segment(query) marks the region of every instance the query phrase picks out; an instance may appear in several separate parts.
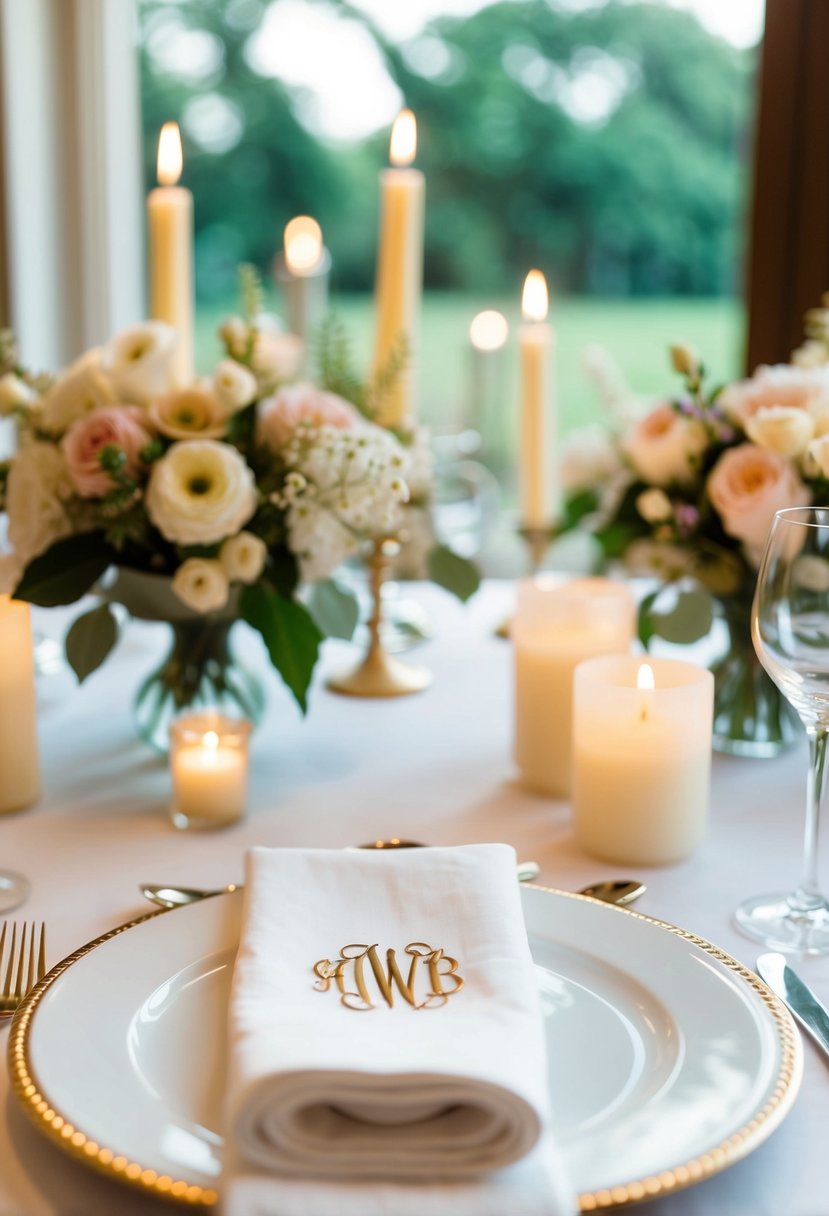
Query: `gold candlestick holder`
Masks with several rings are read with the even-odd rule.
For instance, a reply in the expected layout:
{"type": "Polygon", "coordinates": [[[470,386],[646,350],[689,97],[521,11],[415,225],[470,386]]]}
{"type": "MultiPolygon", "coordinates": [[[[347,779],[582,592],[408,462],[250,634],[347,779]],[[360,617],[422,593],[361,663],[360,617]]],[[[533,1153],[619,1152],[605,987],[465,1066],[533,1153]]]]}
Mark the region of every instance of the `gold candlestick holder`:
{"type": "MultiPolygon", "coordinates": [[[[530,577],[534,577],[539,573],[545,556],[555,537],[554,524],[546,527],[529,526],[521,525],[517,530],[525,545],[529,560],[528,565],[528,570],[530,577]]],[[[496,636],[507,639],[510,635],[511,616],[496,629],[496,636]]]]}
{"type": "Polygon", "coordinates": [[[361,697],[395,697],[423,691],[432,683],[432,674],[425,668],[404,663],[388,654],[383,645],[381,635],[383,616],[383,602],[382,589],[392,563],[400,550],[400,542],[391,536],[375,540],[368,562],[370,591],[372,598],[372,612],[368,622],[369,644],[365,657],[356,668],[342,676],[329,679],[327,687],[332,691],[341,695],[361,697]]]}

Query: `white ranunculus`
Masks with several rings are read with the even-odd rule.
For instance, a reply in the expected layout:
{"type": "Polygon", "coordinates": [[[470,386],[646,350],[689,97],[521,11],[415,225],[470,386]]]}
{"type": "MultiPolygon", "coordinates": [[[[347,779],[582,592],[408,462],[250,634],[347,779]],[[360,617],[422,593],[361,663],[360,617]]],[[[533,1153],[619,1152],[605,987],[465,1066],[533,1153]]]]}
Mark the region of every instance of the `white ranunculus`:
{"type": "Polygon", "coordinates": [[[256,582],[263,570],[267,553],[267,548],[264,542],[252,533],[243,531],[224,542],[220,551],[219,560],[229,580],[252,584],[256,582]]]}
{"type": "Polygon", "coordinates": [[[701,456],[710,442],[704,425],[699,420],[681,415],[669,405],[661,405],[648,413],[634,428],[624,443],[624,449],[636,473],[645,481],[657,486],[663,486],[673,483],[685,484],[693,479],[701,456]]]}
{"type": "Polygon", "coordinates": [[[20,377],[11,371],[0,377],[0,416],[7,416],[17,409],[28,409],[38,398],[38,393],[20,377]]]}
{"type": "Polygon", "coordinates": [[[52,443],[34,442],[23,446],[12,461],[6,492],[6,507],[8,514],[8,538],[19,562],[25,565],[55,542],[71,534],[72,526],[64,505],[74,492],[64,457],[60,448],[52,443]]]}
{"type": "Polygon", "coordinates": [[[258,387],[256,378],[250,370],[233,359],[224,359],[216,366],[212,379],[212,387],[213,393],[225,411],[229,414],[247,406],[256,398],[258,387]]]}
{"type": "Polygon", "coordinates": [[[166,539],[181,544],[212,544],[236,534],[255,512],[258,503],[253,473],[239,452],[231,445],[211,440],[192,440],[175,443],[161,459],[154,464],[146,494],[148,516],[166,539]]]}
{"type": "Polygon", "coordinates": [[[621,464],[617,448],[608,430],[599,424],[574,431],[563,440],[561,447],[562,454],[559,466],[559,476],[562,489],[567,493],[587,488],[600,488],[605,481],[619,472],[621,464]]]}
{"type": "Polygon", "coordinates": [[[808,410],[793,407],[772,405],[763,407],[745,420],[745,430],[748,437],[760,447],[788,458],[798,457],[805,452],[815,432],[815,420],[808,410]]]}
{"type": "Polygon", "coordinates": [[[109,377],[101,367],[101,351],[93,348],[71,364],[51,386],[43,397],[43,417],[42,422],[44,429],[57,435],[63,434],[74,422],[97,408],[115,403],[116,393],[109,377]]]}
{"type": "Polygon", "coordinates": [[[219,610],[227,604],[229,592],[228,578],[220,562],[216,560],[197,558],[188,558],[177,570],[172,581],[172,590],[183,603],[197,612],[206,613],[219,610]]]}
{"type": "Polygon", "coordinates": [[[640,493],[636,500],[636,508],[640,516],[647,522],[652,524],[664,521],[672,517],[673,509],[671,501],[664,491],[658,488],[651,488],[640,493]]]}
{"type": "Polygon", "coordinates": [[[178,340],[175,328],[160,321],[147,321],[129,328],[112,339],[101,353],[101,365],[111,378],[119,399],[131,403],[144,405],[176,388],[175,358],[178,340]]]}

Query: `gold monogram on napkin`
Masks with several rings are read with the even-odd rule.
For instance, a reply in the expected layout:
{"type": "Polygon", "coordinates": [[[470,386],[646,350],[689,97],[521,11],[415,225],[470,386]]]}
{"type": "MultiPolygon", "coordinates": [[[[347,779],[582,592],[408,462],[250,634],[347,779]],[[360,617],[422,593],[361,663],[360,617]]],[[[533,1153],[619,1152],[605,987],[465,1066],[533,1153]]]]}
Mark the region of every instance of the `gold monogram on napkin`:
{"type": "Polygon", "coordinates": [[[458,973],[459,962],[440,949],[421,942],[414,942],[407,945],[404,952],[410,957],[408,975],[404,977],[397,960],[396,950],[392,948],[386,949],[386,968],[381,961],[377,944],[350,944],[342,947],[336,960],[322,959],[314,964],[313,971],[318,978],[314,986],[319,991],[327,991],[333,979],[340,994],[340,1001],[347,1009],[366,1010],[376,1007],[367,982],[372,979],[379,995],[389,1007],[393,1007],[395,987],[413,1009],[434,1008],[446,1005],[449,997],[463,988],[464,980],[458,973]],[[416,990],[428,982],[429,989],[419,1001],[416,990]],[[370,966],[367,975],[366,960],[370,966]]]}

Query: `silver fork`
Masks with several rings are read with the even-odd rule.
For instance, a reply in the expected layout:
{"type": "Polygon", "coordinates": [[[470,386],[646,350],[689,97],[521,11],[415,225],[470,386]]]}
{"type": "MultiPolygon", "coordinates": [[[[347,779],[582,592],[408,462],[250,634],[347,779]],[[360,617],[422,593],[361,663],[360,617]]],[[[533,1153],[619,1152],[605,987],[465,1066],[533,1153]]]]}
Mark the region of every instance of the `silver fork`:
{"type": "Polygon", "coordinates": [[[45,923],[40,924],[39,935],[34,921],[28,927],[24,921],[18,928],[18,923],[5,921],[0,930],[0,1019],[11,1016],[36,982],[43,978],[46,971],[45,958],[45,923]]]}

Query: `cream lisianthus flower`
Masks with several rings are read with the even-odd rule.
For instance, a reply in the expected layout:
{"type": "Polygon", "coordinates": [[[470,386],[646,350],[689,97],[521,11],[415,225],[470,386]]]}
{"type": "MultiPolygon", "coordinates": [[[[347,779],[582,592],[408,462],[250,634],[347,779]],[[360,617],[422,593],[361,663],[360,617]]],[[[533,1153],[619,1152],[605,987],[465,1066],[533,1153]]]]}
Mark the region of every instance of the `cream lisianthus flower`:
{"type": "Polygon", "coordinates": [[[220,438],[226,431],[226,416],[221,404],[210,392],[197,386],[168,393],[154,400],[148,407],[147,416],[159,432],[169,438],[180,440],[200,438],[220,438]]]}
{"type": "Polygon", "coordinates": [[[648,523],[658,523],[673,517],[673,507],[671,501],[664,491],[658,488],[651,488],[640,493],[636,500],[636,508],[640,516],[648,523]]]}
{"type": "Polygon", "coordinates": [[[101,351],[93,348],[75,361],[48,389],[43,399],[43,411],[42,424],[45,430],[57,435],[63,434],[75,421],[98,408],[116,403],[116,395],[112,382],[101,366],[101,351]]]}
{"type": "Polygon", "coordinates": [[[256,378],[250,370],[233,359],[224,359],[216,366],[212,379],[212,392],[228,415],[252,403],[257,395],[258,387],[256,378]]]}
{"type": "Polygon", "coordinates": [[[794,407],[773,405],[763,407],[746,419],[744,426],[747,436],[760,447],[788,458],[796,458],[804,453],[815,433],[815,421],[809,411],[794,407]]]}
{"type": "Polygon", "coordinates": [[[229,592],[229,582],[220,562],[216,560],[197,558],[188,558],[177,570],[172,581],[172,590],[185,605],[200,613],[206,613],[219,610],[227,604],[229,592]]]}
{"type": "Polygon", "coordinates": [[[263,570],[268,549],[262,539],[249,532],[243,531],[234,537],[230,538],[223,543],[219,555],[219,560],[229,580],[252,584],[256,582],[263,570]]]}
{"type": "Polygon", "coordinates": [[[38,398],[38,393],[20,377],[13,372],[9,372],[0,377],[0,416],[10,415],[16,409],[29,409],[38,398]]]}
{"type": "Polygon", "coordinates": [[[129,328],[112,339],[101,353],[101,366],[108,374],[120,399],[132,403],[145,405],[175,388],[175,369],[174,362],[178,338],[174,328],[160,321],[148,321],[129,328]]]}
{"type": "Polygon", "coordinates": [[[166,539],[181,544],[212,544],[236,534],[256,511],[257,497],[253,473],[237,450],[230,445],[207,439],[183,441],[175,444],[153,467],[146,494],[146,507],[150,519],[166,539]]]}
{"type": "Polygon", "coordinates": [[[73,495],[73,488],[64,456],[60,448],[52,443],[34,442],[24,444],[11,463],[6,490],[6,509],[8,513],[8,537],[16,558],[24,566],[54,543],[72,533],[72,524],[67,514],[65,504],[73,495]]]}
{"type": "Polygon", "coordinates": [[[701,421],[681,415],[668,404],[657,406],[640,420],[624,443],[624,450],[636,473],[645,481],[657,486],[664,486],[673,482],[684,484],[692,480],[700,457],[709,444],[707,432],[701,421]]]}

